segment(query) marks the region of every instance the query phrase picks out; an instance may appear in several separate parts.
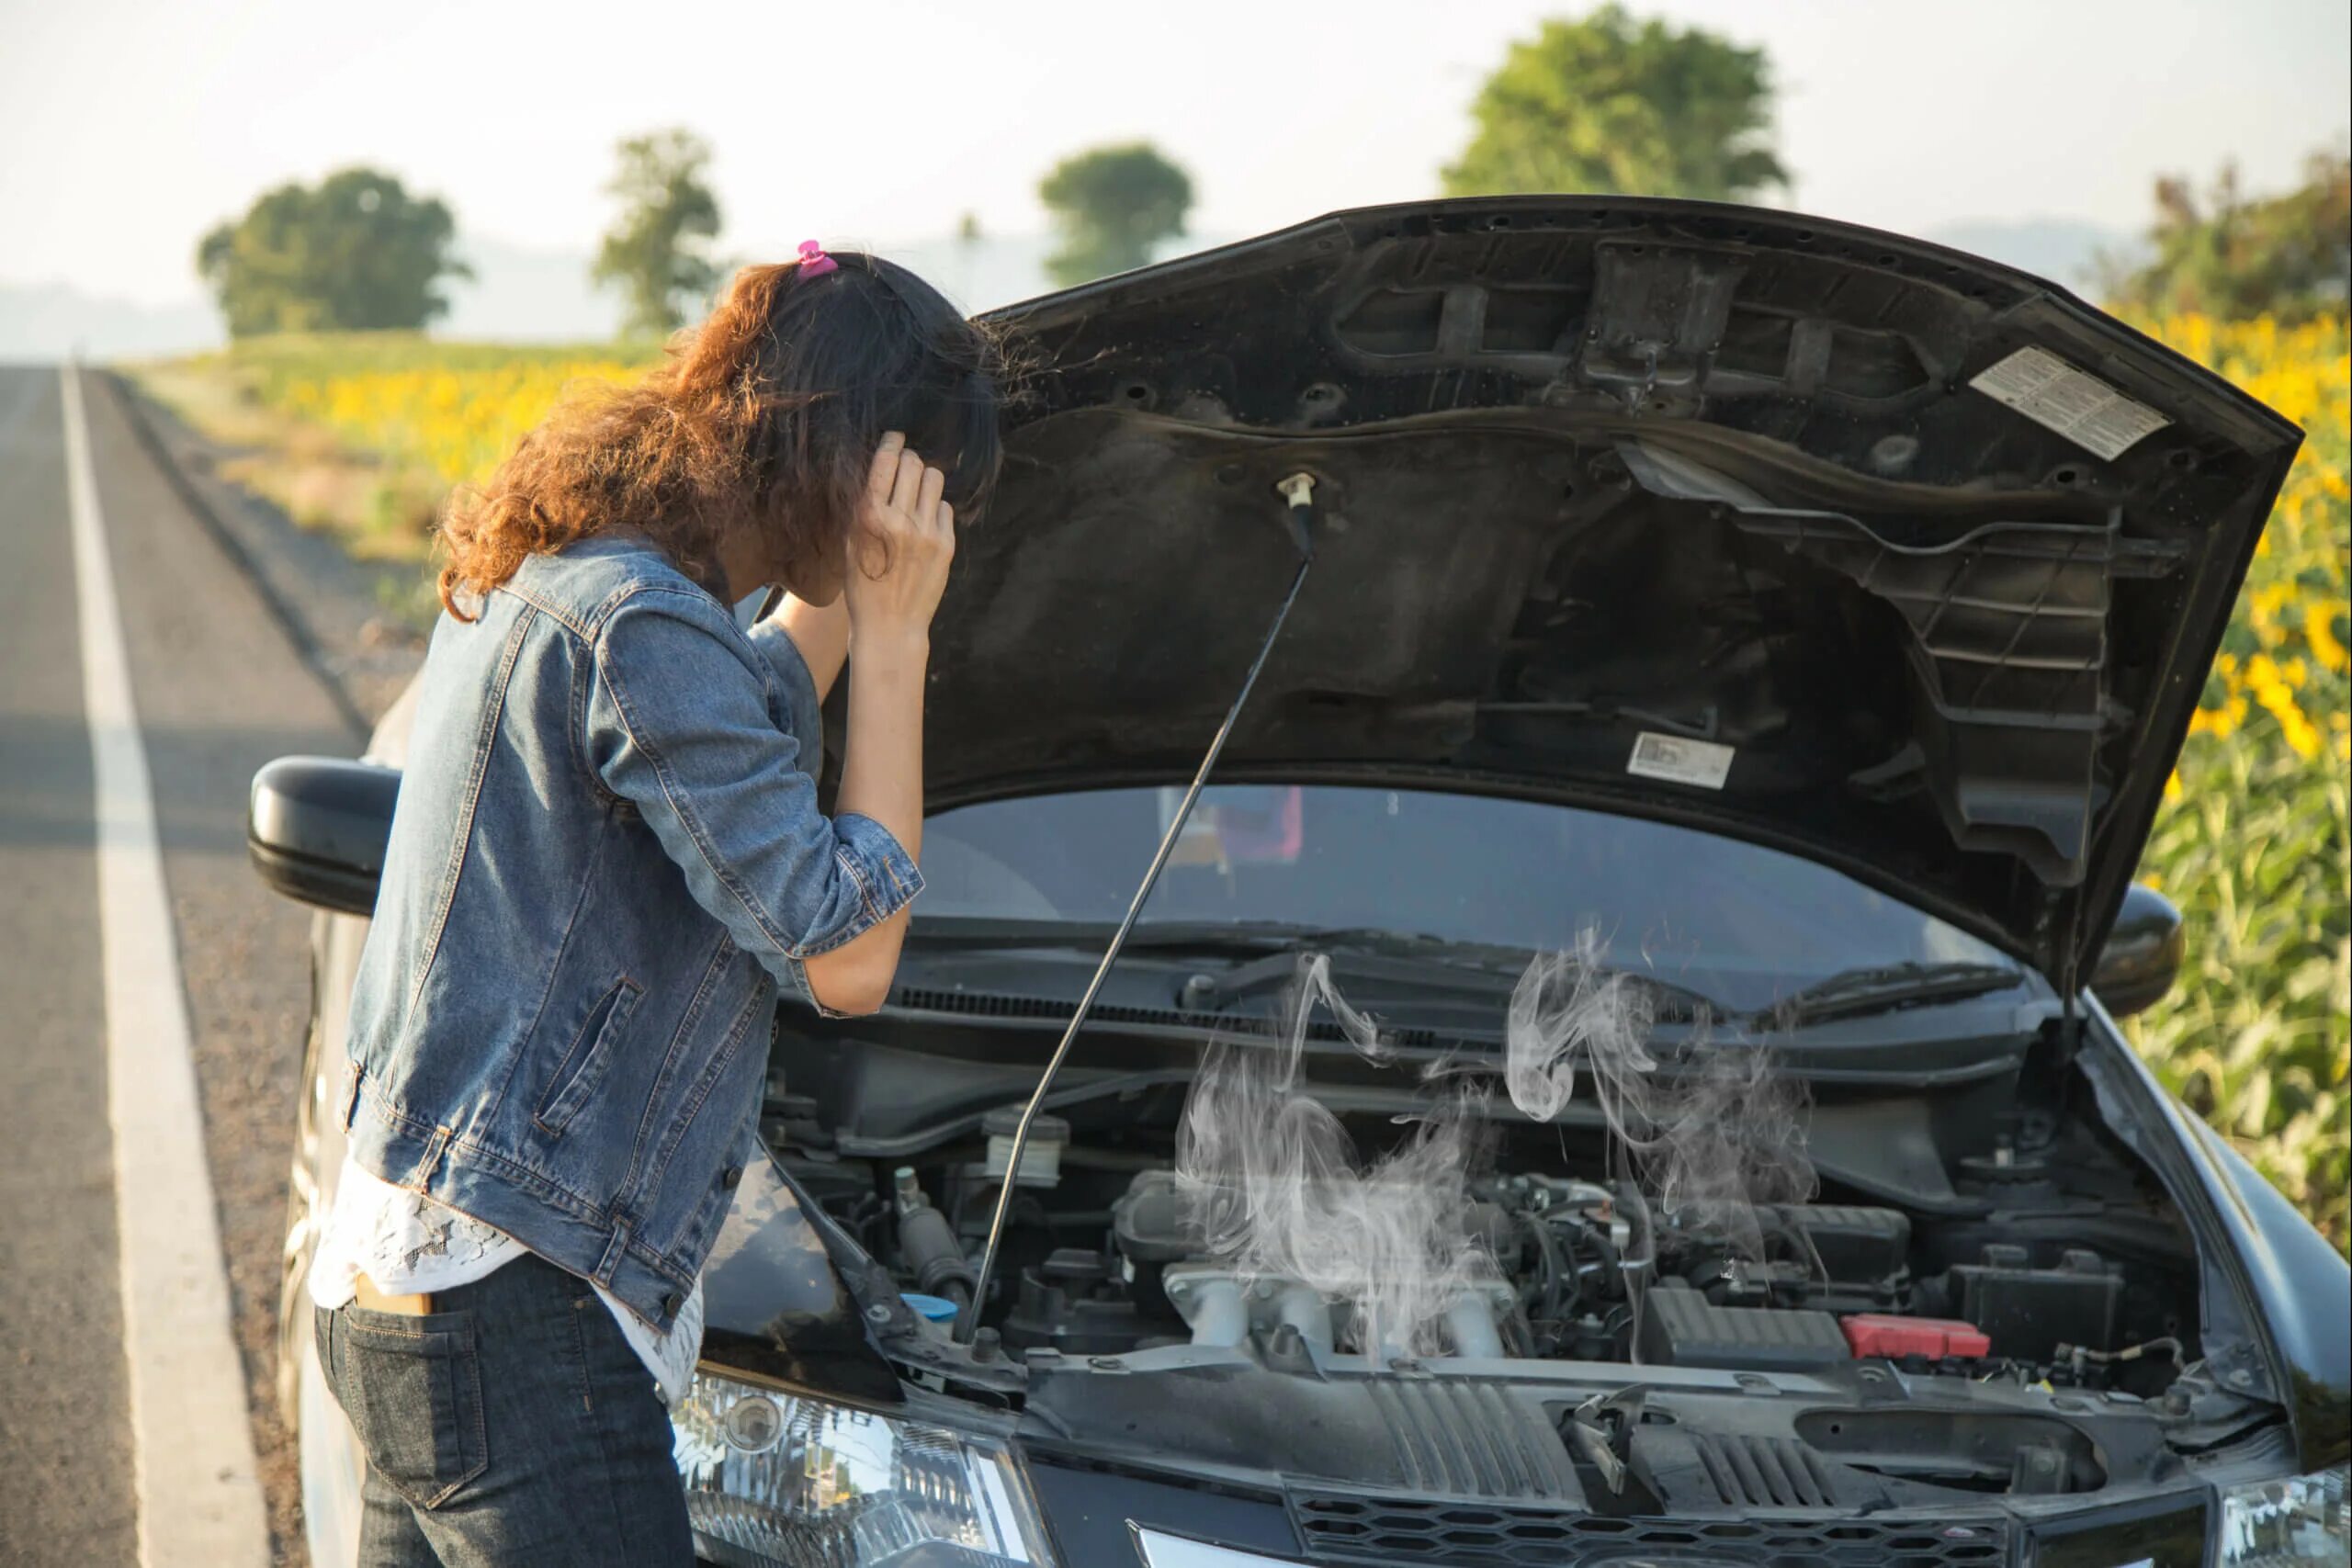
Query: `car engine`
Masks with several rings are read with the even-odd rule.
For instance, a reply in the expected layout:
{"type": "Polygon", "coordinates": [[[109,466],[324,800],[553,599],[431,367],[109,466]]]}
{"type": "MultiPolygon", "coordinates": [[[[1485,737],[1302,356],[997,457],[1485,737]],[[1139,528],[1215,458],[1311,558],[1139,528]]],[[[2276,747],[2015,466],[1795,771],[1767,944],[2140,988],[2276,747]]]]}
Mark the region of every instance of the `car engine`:
{"type": "MultiPolygon", "coordinates": [[[[1023,1161],[1007,1270],[981,1316],[995,1342],[1017,1358],[1035,1349],[1086,1359],[1183,1344],[1293,1358],[1344,1352],[1404,1363],[1426,1357],[1633,1364],[1772,1372],[1883,1357],[1913,1370],[2156,1393],[2184,1360],[2184,1304],[2169,1268],[2134,1272],[2138,1260],[2161,1261],[2161,1237],[2107,1215],[2113,1253],[2080,1244],[2049,1221],[1998,1219],[1996,1205],[2062,1199],[2047,1158],[2007,1151],[1960,1180],[1956,1215],[1916,1221],[1905,1209],[1853,1202],[1775,1203],[1743,1208],[1736,1233],[1704,1215],[1663,1213],[1628,1179],[1525,1170],[1470,1178],[1459,1198],[1475,1263],[1445,1305],[1431,1344],[1383,1337],[1357,1305],[1297,1279],[1237,1269],[1204,1235],[1203,1201],[1172,1168],[1134,1149],[1078,1143],[1069,1120],[1040,1115],[1023,1161]]],[[[982,1118],[981,1138],[892,1167],[849,1156],[808,1100],[785,1100],[768,1125],[788,1169],[920,1301],[944,1315],[968,1303],[978,1247],[1020,1110],[1003,1105],[982,1118]]]]}
{"type": "Polygon", "coordinates": [[[915,1016],[781,1025],[762,1133],[801,1197],[834,1222],[880,1359],[913,1385],[1015,1413],[1026,1428],[1157,1473],[1283,1477],[1304,1529],[1359,1551],[1383,1526],[1363,1492],[1524,1507],[1527,1529],[1557,1531],[1567,1502],[1593,1540],[1758,1508],[1830,1510],[1868,1562],[1926,1516],[1995,1562],[2010,1526],[1980,1510],[2004,1499],[2154,1492],[2177,1480],[2183,1455],[2248,1432],[2268,1417],[2206,1359],[2198,1252],[2162,1187],[2101,1121],[2086,1078],[2038,1028],[1964,1042],[1942,1063],[1912,1051],[1892,1073],[1735,1048],[1706,1056],[1659,1030],[1641,1063],[1642,1101],[1595,1056],[1570,1103],[1505,1091],[1513,1052],[1396,1032],[1366,1050],[1343,1006],[1308,1026],[1208,1039],[1124,998],[1107,1009],[1096,1060],[1068,1073],[1035,1117],[1005,1200],[1034,1062],[1053,1038],[984,997],[937,990],[915,1016]],[[1009,1217],[989,1288],[974,1299],[986,1237],[1001,1198],[1009,1217]]]}

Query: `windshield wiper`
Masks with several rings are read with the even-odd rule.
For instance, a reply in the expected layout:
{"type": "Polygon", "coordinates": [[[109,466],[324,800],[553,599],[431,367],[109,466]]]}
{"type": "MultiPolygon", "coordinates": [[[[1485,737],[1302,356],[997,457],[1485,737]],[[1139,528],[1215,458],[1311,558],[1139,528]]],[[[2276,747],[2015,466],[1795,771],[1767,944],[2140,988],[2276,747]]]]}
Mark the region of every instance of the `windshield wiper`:
{"type": "MultiPolygon", "coordinates": [[[[1044,948],[1097,949],[1118,930],[1115,922],[957,916],[918,918],[909,930],[909,941],[921,947],[942,951],[1044,948]]],[[[1321,935],[1326,929],[1295,922],[1157,921],[1136,926],[1123,944],[1123,951],[1253,954],[1288,949],[1321,935]]]]}
{"type": "Polygon", "coordinates": [[[1914,1006],[1963,999],[2024,986],[2026,972],[2010,965],[1971,961],[1906,961],[1901,963],[1846,970],[1803,987],[1752,1015],[1748,1021],[1758,1029],[1784,1031],[1830,1020],[1868,1015],[1914,1006]]]}
{"type": "Polygon", "coordinates": [[[1296,980],[1302,960],[1315,953],[1332,957],[1339,973],[1405,981],[1420,987],[1466,990],[1485,997],[1509,994],[1529,957],[1525,953],[1508,953],[1498,962],[1492,950],[1428,937],[1369,929],[1304,930],[1272,944],[1272,952],[1216,974],[1193,975],[1183,986],[1181,1001],[1187,1010],[1213,1012],[1238,999],[1281,989],[1296,980]]]}
{"type": "MultiPolygon", "coordinates": [[[[1125,950],[1180,956],[1232,957],[1242,960],[1223,972],[1192,976],[1180,998],[1186,1010],[1216,1012],[1233,1001],[1279,989],[1295,979],[1300,957],[1319,952],[1336,956],[1342,972],[1485,996],[1507,997],[1537,954],[1530,949],[1372,927],[1331,927],[1295,921],[1256,920],[1243,922],[1166,921],[1136,926],[1124,945],[1125,950]]],[[[912,926],[909,939],[917,948],[939,951],[1094,947],[1116,928],[1097,922],[969,917],[937,917],[912,926]]],[[[1680,1022],[1722,1013],[1710,997],[1641,971],[1618,969],[1607,973],[1627,976],[1652,995],[1655,1019],[1680,1022]]]]}
{"type": "MultiPolygon", "coordinates": [[[[1236,999],[1280,988],[1296,976],[1298,960],[1312,953],[1331,954],[1336,972],[1360,978],[1392,979],[1425,988],[1455,990],[1486,997],[1508,998],[1537,954],[1527,949],[1370,929],[1303,930],[1289,944],[1266,957],[1237,965],[1221,975],[1195,976],[1183,989],[1184,1006],[1193,1010],[1213,1011],[1236,999]]],[[[1628,979],[1651,994],[1654,1019],[1687,1022],[1715,1011],[1710,998],[1637,970],[1611,969],[1605,974],[1628,979]]]]}

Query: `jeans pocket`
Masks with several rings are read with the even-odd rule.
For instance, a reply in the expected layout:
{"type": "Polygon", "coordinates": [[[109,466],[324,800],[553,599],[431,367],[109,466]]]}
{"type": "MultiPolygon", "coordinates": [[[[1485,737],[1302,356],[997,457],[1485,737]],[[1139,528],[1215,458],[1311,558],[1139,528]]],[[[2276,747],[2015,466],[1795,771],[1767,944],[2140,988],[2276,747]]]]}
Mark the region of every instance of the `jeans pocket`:
{"type": "Polygon", "coordinates": [[[425,1509],[436,1508],[486,1469],[489,1461],[473,1314],[464,1311],[410,1316],[349,1306],[340,1309],[341,1366],[330,1373],[370,1466],[410,1503],[425,1509]]]}

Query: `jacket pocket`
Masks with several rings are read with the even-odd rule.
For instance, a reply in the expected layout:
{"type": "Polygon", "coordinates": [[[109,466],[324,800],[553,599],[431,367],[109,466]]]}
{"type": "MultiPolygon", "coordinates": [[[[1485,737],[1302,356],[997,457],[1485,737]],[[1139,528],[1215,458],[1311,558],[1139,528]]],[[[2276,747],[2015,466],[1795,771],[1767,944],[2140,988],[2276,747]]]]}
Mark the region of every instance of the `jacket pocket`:
{"type": "Polygon", "coordinates": [[[325,1332],[343,1342],[329,1374],[368,1462],[405,1500],[427,1511],[439,1506],[487,1468],[489,1461],[474,1323],[470,1312],[457,1312],[409,1316],[345,1306],[325,1332]]]}
{"type": "Polygon", "coordinates": [[[592,1010],[545,1092],[534,1115],[535,1122],[549,1134],[560,1134],[577,1111],[594,1092],[624,1035],[628,1021],[643,991],[635,981],[623,977],[592,1010]]]}

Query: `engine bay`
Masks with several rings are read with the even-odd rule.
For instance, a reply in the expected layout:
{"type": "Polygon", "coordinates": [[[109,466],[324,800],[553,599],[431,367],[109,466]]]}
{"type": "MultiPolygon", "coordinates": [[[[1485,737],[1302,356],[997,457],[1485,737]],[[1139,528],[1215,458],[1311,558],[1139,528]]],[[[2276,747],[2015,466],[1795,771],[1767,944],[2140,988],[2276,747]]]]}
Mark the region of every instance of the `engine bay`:
{"type": "MultiPolygon", "coordinates": [[[[1625,1182],[1529,1169],[1476,1179],[1462,1193],[1476,1243],[1497,1269],[1447,1305],[1436,1355],[1768,1371],[1883,1357],[1912,1370],[2157,1396],[2195,1352],[2194,1280],[2186,1260],[2151,1255],[2161,1235],[2146,1215],[2102,1213],[2111,1249],[2070,1244],[2052,1220],[2090,1208],[2078,1194],[2070,1205],[2048,1159],[2007,1148],[1955,1189],[1981,1214],[1915,1216],[1896,1207],[1835,1201],[1758,1206],[1763,1257],[1653,1214],[1625,1182]],[[2052,1208],[2022,1228],[1993,1204],[2039,1201],[2052,1208]],[[2019,1228],[2038,1240],[1993,1239],[2019,1228]]],[[[1125,1129],[1119,1145],[1078,1142],[1071,1121],[1048,1114],[1034,1131],[1014,1209],[1011,1272],[980,1316],[1007,1351],[1105,1357],[1172,1345],[1305,1347],[1414,1360],[1412,1347],[1370,1339],[1360,1314],[1295,1278],[1244,1277],[1215,1255],[1171,1167],[1124,1144],[1149,1141],[1148,1129],[1125,1129]]],[[[1019,1107],[991,1111],[980,1146],[942,1145],[933,1160],[892,1166],[843,1155],[804,1098],[786,1097],[769,1129],[786,1169],[911,1293],[962,1307],[1019,1107]]]]}
{"type": "MultiPolygon", "coordinates": [[[[1236,1241],[1229,1190],[1204,1178],[1197,1117],[1221,1051],[1284,1056],[1279,1037],[1213,1044],[1113,1014],[1099,1047],[1126,1065],[1077,1073],[1030,1128],[995,1287],[978,1303],[969,1344],[952,1337],[1007,1168],[1036,1028],[1014,1020],[892,1016],[778,1027],[763,1134],[782,1167],[912,1308],[881,1346],[905,1377],[1014,1409],[1094,1450],[1408,1489],[1577,1498],[1601,1514],[1643,1517],[1725,1505],[1866,1508],[2158,1485],[2181,1474],[2181,1450],[2259,1423],[2201,1364],[2196,1249],[2160,1187],[2093,1114],[2079,1077],[2028,1034],[1990,1070],[1928,1093],[1896,1083],[1803,1083],[1795,1125],[1819,1176],[1794,1189],[1733,1169],[1766,1199],[1660,1194],[1606,1118],[1531,1117],[1501,1093],[1471,1092],[1431,1112],[1426,1061],[1407,1088],[1376,1086],[1409,1060],[1366,1065],[1341,1043],[1307,1054],[1272,1114],[1307,1113],[1351,1210],[1317,1210],[1309,1182],[1295,1230],[1410,1215],[1422,1231],[1387,1260],[1428,1269],[1417,1316],[1394,1310],[1415,1292],[1333,1282],[1316,1263],[1287,1274],[1236,1241]]],[[[1438,1058],[1454,1077],[1478,1081],[1458,1050],[1438,1058]]]]}

